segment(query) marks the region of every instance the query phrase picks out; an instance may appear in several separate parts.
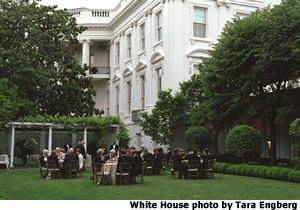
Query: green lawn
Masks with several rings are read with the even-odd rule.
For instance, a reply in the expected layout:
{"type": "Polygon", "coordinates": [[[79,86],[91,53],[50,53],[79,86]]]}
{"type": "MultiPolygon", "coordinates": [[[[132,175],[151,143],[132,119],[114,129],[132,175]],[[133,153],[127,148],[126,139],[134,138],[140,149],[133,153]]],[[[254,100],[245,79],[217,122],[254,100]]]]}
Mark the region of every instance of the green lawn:
{"type": "Polygon", "coordinates": [[[209,180],[187,180],[171,179],[169,174],[162,176],[148,176],[144,177],[144,184],[139,183],[134,185],[120,186],[96,186],[88,179],[91,174],[90,169],[80,178],[69,180],[48,180],[40,179],[38,169],[16,169],[12,170],[0,170],[0,187],[11,199],[24,200],[44,200],[49,199],[53,200],[78,199],[108,200],[112,199],[135,200],[177,200],[181,199],[200,200],[256,200],[254,199],[264,200],[295,199],[300,200],[300,184],[266,179],[238,176],[219,174],[215,174],[215,179],[209,180]]]}

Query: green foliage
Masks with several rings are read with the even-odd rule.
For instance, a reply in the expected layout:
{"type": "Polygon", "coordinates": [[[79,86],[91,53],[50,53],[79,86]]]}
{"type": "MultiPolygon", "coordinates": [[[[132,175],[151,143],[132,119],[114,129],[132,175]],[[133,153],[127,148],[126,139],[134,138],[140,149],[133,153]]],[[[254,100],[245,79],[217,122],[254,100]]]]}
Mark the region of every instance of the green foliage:
{"type": "Polygon", "coordinates": [[[200,149],[204,147],[207,147],[208,142],[209,144],[210,138],[209,133],[207,128],[202,126],[191,126],[185,131],[184,136],[185,141],[191,142],[194,148],[196,148],[200,149]]]}
{"type": "Polygon", "coordinates": [[[241,125],[239,125],[230,130],[230,131],[226,139],[226,151],[228,152],[237,153],[243,155],[245,155],[251,153],[259,154],[261,153],[262,143],[262,136],[260,132],[249,126],[241,125]]]}
{"type": "Polygon", "coordinates": [[[36,116],[29,116],[20,118],[16,121],[21,122],[30,122],[47,123],[51,123],[60,124],[67,130],[73,132],[77,132],[77,129],[81,129],[85,127],[92,127],[97,129],[101,133],[105,130],[109,129],[112,124],[119,124],[121,120],[117,117],[79,117],[59,116],[51,117],[53,116],[46,116],[38,115],[36,116]]]}
{"type": "Polygon", "coordinates": [[[158,100],[155,105],[153,109],[151,114],[145,113],[147,112],[142,113],[143,121],[141,122],[141,126],[143,131],[146,135],[151,136],[152,140],[160,144],[170,144],[175,141],[174,138],[174,129],[184,126],[186,126],[187,118],[187,110],[189,106],[186,104],[188,103],[182,95],[178,93],[173,97],[170,89],[168,90],[159,92],[158,96],[158,100]]]}
{"type": "MultiPolygon", "coordinates": [[[[17,90],[16,86],[14,86],[11,88],[10,89],[8,85],[8,81],[6,78],[2,78],[1,80],[0,78],[0,130],[2,130],[5,124],[15,118],[17,112],[19,107],[19,104],[17,100],[17,90]]],[[[0,64],[1,66],[1,61],[0,64]]]]}
{"type": "Polygon", "coordinates": [[[215,171],[221,173],[225,173],[238,175],[242,175],[256,177],[272,179],[280,180],[284,181],[299,182],[300,184],[300,171],[294,170],[289,168],[275,167],[260,166],[256,165],[238,164],[233,164],[217,162],[215,164],[215,171]]]}
{"type": "Polygon", "coordinates": [[[291,159],[291,163],[293,164],[295,170],[300,170],[300,157],[295,157],[291,159]]]}
{"type": "Polygon", "coordinates": [[[25,139],[24,148],[27,156],[28,155],[32,155],[34,150],[35,150],[38,144],[36,140],[34,139],[27,139],[26,141],[25,139]]]}
{"type": "Polygon", "coordinates": [[[121,124],[121,125],[118,130],[117,132],[117,136],[116,138],[118,139],[119,143],[119,148],[122,149],[128,149],[129,147],[129,143],[131,139],[128,133],[128,131],[126,127],[125,128],[124,124],[121,124]]]}
{"type": "Polygon", "coordinates": [[[200,66],[200,71],[206,96],[210,97],[211,103],[210,107],[226,117],[225,122],[229,123],[235,121],[242,122],[246,121],[250,123],[254,118],[262,118],[270,120],[272,140],[271,156],[273,164],[276,157],[276,128],[275,124],[284,122],[287,116],[297,116],[300,112],[300,91],[298,79],[300,76],[299,23],[300,15],[300,0],[283,0],[281,4],[277,6],[252,13],[248,18],[241,19],[237,18],[227,23],[218,42],[210,52],[210,58],[203,58],[203,62],[200,66]]]}
{"type": "Polygon", "coordinates": [[[78,43],[77,36],[86,29],[81,26],[77,26],[76,21],[68,11],[64,10],[59,10],[55,7],[39,5],[39,0],[2,0],[0,3],[0,61],[0,78],[7,78],[9,87],[17,86],[18,98],[21,105],[19,111],[18,116],[24,116],[42,114],[53,115],[87,116],[98,115],[102,112],[94,108],[95,104],[93,97],[95,94],[91,79],[87,77],[86,73],[87,67],[81,67],[74,57],[73,46],[78,43]]]}
{"type": "Polygon", "coordinates": [[[300,118],[297,118],[297,119],[293,121],[290,125],[289,134],[297,137],[300,138],[300,118]]]}

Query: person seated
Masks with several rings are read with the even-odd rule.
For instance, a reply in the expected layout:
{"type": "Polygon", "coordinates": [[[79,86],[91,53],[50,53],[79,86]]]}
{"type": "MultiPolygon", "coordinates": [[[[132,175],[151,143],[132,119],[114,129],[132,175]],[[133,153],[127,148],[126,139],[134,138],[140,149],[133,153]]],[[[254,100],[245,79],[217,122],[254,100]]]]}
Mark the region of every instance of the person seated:
{"type": "Polygon", "coordinates": [[[111,151],[110,149],[110,154],[105,155],[104,158],[105,161],[116,159],[116,152],[113,148],[111,151]]]}
{"type": "Polygon", "coordinates": [[[81,152],[79,148],[76,149],[76,154],[78,155],[79,163],[79,169],[80,171],[83,167],[83,154],[82,156],[81,152]]]}
{"type": "Polygon", "coordinates": [[[60,148],[61,153],[62,157],[63,160],[65,157],[65,153],[66,155],[65,150],[64,148],[60,148]]]}
{"type": "Polygon", "coordinates": [[[208,148],[204,148],[203,150],[203,154],[201,156],[202,163],[201,166],[202,169],[207,169],[208,164],[208,160],[214,159],[213,158],[210,154],[208,148]]]}
{"type": "Polygon", "coordinates": [[[94,160],[94,163],[105,163],[105,160],[103,154],[104,156],[104,150],[100,148],[100,149],[97,150],[97,155],[94,160]]]}
{"type": "Polygon", "coordinates": [[[145,147],[141,146],[139,151],[136,153],[140,156],[143,157],[144,153],[144,148],[145,147]]]}
{"type": "Polygon", "coordinates": [[[167,164],[168,164],[172,156],[172,152],[171,147],[168,147],[167,149],[167,153],[166,158],[167,164]]]}
{"type": "Polygon", "coordinates": [[[138,154],[136,150],[131,150],[132,162],[131,178],[131,182],[134,183],[135,181],[135,177],[142,174],[142,168],[143,162],[142,158],[138,154]]]}
{"type": "Polygon", "coordinates": [[[174,152],[174,154],[172,158],[174,166],[174,170],[177,171],[179,171],[179,177],[181,180],[182,176],[183,174],[185,179],[186,177],[187,179],[188,173],[188,169],[187,165],[183,164],[182,165],[183,155],[184,150],[182,149],[175,149],[174,152]]]}
{"type": "Polygon", "coordinates": [[[53,149],[50,156],[48,156],[47,161],[50,160],[55,160],[56,166],[56,168],[59,168],[59,161],[58,163],[59,160],[56,154],[56,151],[54,150],[53,149]]]}
{"type": "Polygon", "coordinates": [[[200,163],[200,157],[197,155],[198,151],[196,150],[191,150],[187,156],[186,155],[184,159],[187,160],[198,160],[200,163]]]}
{"type": "Polygon", "coordinates": [[[147,148],[145,148],[144,151],[144,161],[153,161],[154,159],[154,158],[153,154],[148,152],[147,148]]]}
{"type": "Polygon", "coordinates": [[[154,158],[153,173],[155,175],[159,175],[162,168],[162,166],[163,156],[159,153],[159,149],[154,149],[153,154],[154,152],[153,156],[154,158]]]}
{"type": "Polygon", "coordinates": [[[58,159],[58,160],[62,160],[63,159],[63,155],[61,151],[60,147],[57,147],[55,150],[56,155],[58,159]]]}
{"type": "Polygon", "coordinates": [[[69,152],[65,155],[65,157],[62,168],[62,173],[63,177],[66,177],[66,175],[70,169],[70,164],[71,160],[77,160],[79,161],[78,155],[75,153],[73,148],[71,148],[67,151],[69,152]]]}
{"type": "Polygon", "coordinates": [[[42,155],[39,160],[40,160],[40,163],[42,167],[46,167],[46,163],[48,159],[48,151],[49,150],[45,149],[42,151],[42,155]]]}
{"type": "Polygon", "coordinates": [[[131,164],[132,164],[132,159],[131,157],[127,155],[127,150],[125,149],[121,149],[121,155],[118,160],[117,169],[118,172],[120,172],[120,164],[126,162],[127,162],[131,164]]]}
{"type": "Polygon", "coordinates": [[[75,148],[75,151],[79,148],[81,152],[81,154],[82,154],[84,159],[86,159],[86,154],[84,144],[85,146],[85,141],[78,141],[78,142],[75,148]]]}

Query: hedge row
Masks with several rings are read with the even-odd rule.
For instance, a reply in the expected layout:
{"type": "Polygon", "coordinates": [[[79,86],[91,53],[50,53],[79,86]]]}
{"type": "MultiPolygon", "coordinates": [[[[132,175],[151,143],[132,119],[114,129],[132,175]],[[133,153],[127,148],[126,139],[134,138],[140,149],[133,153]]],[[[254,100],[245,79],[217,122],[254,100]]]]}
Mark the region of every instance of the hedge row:
{"type": "Polygon", "coordinates": [[[248,176],[264,178],[280,180],[285,181],[296,182],[300,183],[300,172],[299,170],[295,170],[288,168],[276,167],[260,166],[256,165],[240,164],[232,164],[226,163],[216,162],[215,167],[215,171],[221,173],[232,174],[237,175],[248,176]]]}

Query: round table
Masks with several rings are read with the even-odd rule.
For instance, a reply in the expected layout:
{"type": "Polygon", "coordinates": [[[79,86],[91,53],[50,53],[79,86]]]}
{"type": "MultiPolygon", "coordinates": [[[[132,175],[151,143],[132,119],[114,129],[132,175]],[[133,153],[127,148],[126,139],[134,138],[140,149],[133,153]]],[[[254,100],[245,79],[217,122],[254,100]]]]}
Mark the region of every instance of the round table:
{"type": "Polygon", "coordinates": [[[113,163],[105,163],[104,166],[104,175],[108,177],[108,183],[112,185],[116,185],[116,177],[117,167],[117,163],[115,162],[113,163]]]}

